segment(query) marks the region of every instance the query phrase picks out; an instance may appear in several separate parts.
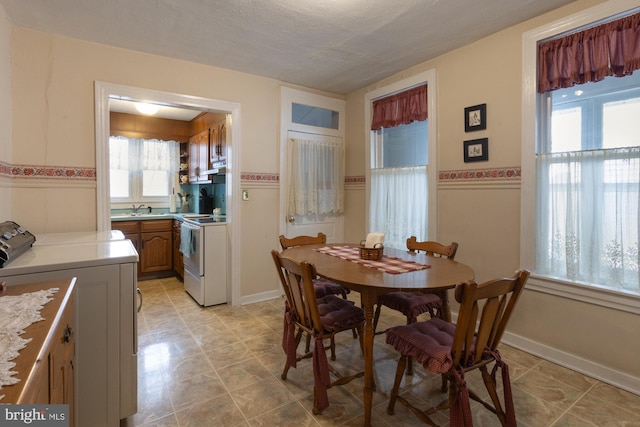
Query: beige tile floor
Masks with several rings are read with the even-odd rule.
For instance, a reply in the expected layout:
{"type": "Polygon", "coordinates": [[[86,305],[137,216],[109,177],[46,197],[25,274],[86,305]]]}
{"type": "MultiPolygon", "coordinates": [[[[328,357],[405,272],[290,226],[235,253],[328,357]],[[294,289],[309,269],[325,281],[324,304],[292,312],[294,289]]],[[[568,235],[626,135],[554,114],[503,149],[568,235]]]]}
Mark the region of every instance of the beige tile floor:
{"type": "MultiPolygon", "coordinates": [[[[291,369],[286,382],[280,379],[285,356],[280,346],[283,322],[283,300],[279,299],[240,307],[220,306],[201,308],[184,292],[182,283],[174,278],[139,282],[144,298],[144,304],[139,316],[138,413],[121,422],[121,427],[140,426],[357,426],[362,425],[362,379],[329,390],[330,406],[320,415],[312,416],[312,373],[309,359],[299,363],[297,369],[291,369]]],[[[500,350],[509,365],[518,424],[527,427],[640,426],[640,397],[504,345],[500,350]]],[[[407,426],[422,425],[404,406],[396,404],[396,415],[390,416],[385,413],[397,361],[396,351],[384,343],[384,335],[378,335],[375,344],[376,391],[372,419],[374,426],[407,426]]],[[[402,391],[410,400],[425,401],[425,407],[438,402],[443,397],[438,391],[440,378],[417,366],[414,375],[403,382],[402,391]]],[[[337,364],[341,369],[363,370],[358,342],[347,331],[337,341],[337,364]]],[[[499,426],[495,416],[473,402],[474,426],[499,426]]],[[[382,310],[381,326],[402,324],[405,319],[392,310],[382,310]]],[[[441,425],[448,425],[448,414],[440,413],[433,417],[441,425]]],[[[467,381],[473,385],[477,379],[467,375],[467,381]]],[[[352,293],[349,298],[357,301],[358,295],[352,293]]]]}

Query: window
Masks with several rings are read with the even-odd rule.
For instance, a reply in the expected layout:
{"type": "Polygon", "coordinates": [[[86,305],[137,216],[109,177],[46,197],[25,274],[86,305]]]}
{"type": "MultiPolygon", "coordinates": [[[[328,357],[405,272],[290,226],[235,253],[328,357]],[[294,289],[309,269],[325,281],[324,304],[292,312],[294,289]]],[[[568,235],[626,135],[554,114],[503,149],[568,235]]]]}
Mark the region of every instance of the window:
{"type": "Polygon", "coordinates": [[[608,77],[599,82],[573,86],[539,95],[542,114],[541,126],[550,130],[540,140],[537,158],[538,193],[537,222],[536,272],[576,282],[599,286],[618,291],[640,295],[638,237],[638,226],[640,195],[640,71],[624,78],[608,77]]]}
{"type": "Polygon", "coordinates": [[[168,197],[172,191],[178,166],[178,156],[179,144],[174,141],[149,140],[119,137],[110,137],[109,143],[110,161],[110,190],[112,203],[150,203],[157,202],[168,203],[168,197]]]}
{"type": "Polygon", "coordinates": [[[527,287],[533,290],[640,315],[640,297],[637,247],[640,168],[637,110],[640,96],[637,91],[640,74],[632,57],[634,51],[623,46],[637,35],[638,9],[630,10],[627,2],[613,0],[532,30],[523,35],[522,125],[522,192],[520,246],[520,266],[533,271],[527,287]],[[587,37],[600,38],[598,43],[579,46],[587,37]],[[592,52],[572,57],[577,61],[570,61],[572,48],[574,52],[592,52]],[[589,49],[604,46],[610,46],[595,53],[589,49]]]}
{"type": "Polygon", "coordinates": [[[420,241],[427,240],[427,209],[428,201],[427,178],[428,150],[428,119],[390,128],[383,128],[372,132],[370,223],[371,231],[385,232],[385,245],[397,248],[405,248],[407,238],[413,235],[420,241]]]}

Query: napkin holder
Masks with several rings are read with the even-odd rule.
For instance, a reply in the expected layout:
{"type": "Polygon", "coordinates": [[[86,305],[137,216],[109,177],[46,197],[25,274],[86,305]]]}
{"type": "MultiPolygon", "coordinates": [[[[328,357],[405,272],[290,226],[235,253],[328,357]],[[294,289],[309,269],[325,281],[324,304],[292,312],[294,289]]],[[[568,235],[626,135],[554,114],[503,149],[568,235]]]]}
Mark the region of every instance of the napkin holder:
{"type": "Polygon", "coordinates": [[[382,259],[384,247],[382,243],[377,243],[371,248],[365,246],[365,242],[364,240],[360,242],[359,253],[360,258],[364,260],[378,260],[382,259]]]}

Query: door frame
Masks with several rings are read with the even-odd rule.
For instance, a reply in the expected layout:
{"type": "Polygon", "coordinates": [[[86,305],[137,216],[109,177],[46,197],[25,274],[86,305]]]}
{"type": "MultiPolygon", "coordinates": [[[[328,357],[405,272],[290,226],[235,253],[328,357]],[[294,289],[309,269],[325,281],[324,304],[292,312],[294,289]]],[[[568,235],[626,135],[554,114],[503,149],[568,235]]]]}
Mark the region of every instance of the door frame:
{"type": "MultiPolygon", "coordinates": [[[[345,137],[345,124],[346,102],[342,99],[329,97],[282,86],[281,89],[281,113],[280,136],[280,174],[279,178],[280,188],[280,201],[279,234],[286,235],[287,223],[288,189],[286,185],[288,181],[287,170],[288,156],[287,150],[288,144],[287,140],[289,131],[301,132],[312,134],[323,134],[342,138],[343,144],[346,144],[345,137]],[[321,128],[313,126],[292,123],[292,119],[291,106],[293,102],[323,108],[338,112],[339,116],[338,125],[338,129],[321,128]]],[[[344,236],[344,225],[342,228],[342,236],[337,236],[341,242],[344,236]]]]}
{"type": "Polygon", "coordinates": [[[240,260],[241,248],[240,231],[241,227],[240,202],[241,114],[241,107],[240,103],[212,99],[104,82],[96,81],[94,85],[95,107],[96,174],[96,197],[97,231],[107,231],[111,229],[110,212],[109,167],[109,136],[110,130],[109,101],[110,95],[129,97],[135,99],[155,101],[177,106],[203,110],[224,112],[231,116],[232,127],[230,132],[231,138],[227,140],[226,199],[227,210],[226,215],[228,242],[227,254],[230,254],[227,264],[231,274],[227,276],[227,301],[234,306],[241,304],[240,260]]]}

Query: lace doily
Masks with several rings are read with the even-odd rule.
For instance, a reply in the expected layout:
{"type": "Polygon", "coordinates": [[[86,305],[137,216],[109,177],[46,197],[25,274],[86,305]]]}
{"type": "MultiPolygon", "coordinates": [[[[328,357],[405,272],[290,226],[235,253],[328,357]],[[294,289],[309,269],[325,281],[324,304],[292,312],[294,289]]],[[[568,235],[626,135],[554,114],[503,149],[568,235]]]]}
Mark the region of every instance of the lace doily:
{"type": "MultiPolygon", "coordinates": [[[[12,360],[18,357],[20,351],[32,340],[19,337],[29,325],[45,319],[40,314],[42,307],[52,299],[52,295],[60,289],[56,288],[47,289],[15,296],[5,296],[0,298],[0,323],[2,327],[0,331],[0,391],[3,386],[18,383],[19,379],[14,378],[17,372],[10,370],[16,365],[12,360]]],[[[0,395],[0,401],[5,396],[0,395]]]]}

